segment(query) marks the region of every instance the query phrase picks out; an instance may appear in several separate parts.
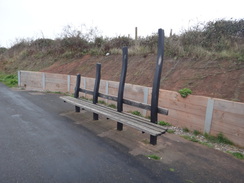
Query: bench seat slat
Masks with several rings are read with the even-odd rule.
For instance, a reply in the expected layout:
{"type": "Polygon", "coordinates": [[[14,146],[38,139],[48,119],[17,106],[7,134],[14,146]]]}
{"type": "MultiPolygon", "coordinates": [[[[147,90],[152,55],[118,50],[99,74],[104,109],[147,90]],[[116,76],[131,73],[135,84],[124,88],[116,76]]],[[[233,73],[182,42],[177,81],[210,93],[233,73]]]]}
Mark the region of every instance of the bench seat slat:
{"type": "Polygon", "coordinates": [[[78,99],[72,97],[67,96],[59,97],[66,102],[67,102],[85,109],[89,111],[103,115],[111,119],[122,123],[135,128],[142,131],[152,135],[155,136],[161,135],[161,134],[165,133],[167,129],[163,127],[150,122],[148,120],[138,116],[134,116],[130,114],[122,112],[122,113],[108,107],[96,104],[91,103],[90,101],[78,99]]]}

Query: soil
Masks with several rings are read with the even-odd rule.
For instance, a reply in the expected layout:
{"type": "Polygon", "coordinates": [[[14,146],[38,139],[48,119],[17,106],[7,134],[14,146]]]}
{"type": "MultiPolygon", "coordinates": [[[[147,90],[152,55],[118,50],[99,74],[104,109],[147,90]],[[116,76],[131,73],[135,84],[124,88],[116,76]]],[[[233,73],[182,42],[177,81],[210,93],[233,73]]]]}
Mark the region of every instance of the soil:
{"type": "MultiPolygon", "coordinates": [[[[176,91],[183,88],[190,88],[194,95],[199,95],[230,100],[244,102],[244,62],[241,62],[229,60],[198,60],[200,61],[185,59],[175,59],[165,58],[163,65],[163,70],[161,80],[161,89],[176,91]]],[[[75,75],[79,73],[83,76],[88,77],[95,77],[96,63],[102,63],[101,78],[105,80],[119,81],[122,62],[122,56],[118,55],[100,56],[99,57],[87,55],[82,58],[69,61],[58,61],[48,67],[40,71],[75,75]]],[[[154,75],[156,59],[156,55],[145,55],[143,56],[129,56],[126,83],[147,86],[151,87],[152,85],[154,75]]]]}

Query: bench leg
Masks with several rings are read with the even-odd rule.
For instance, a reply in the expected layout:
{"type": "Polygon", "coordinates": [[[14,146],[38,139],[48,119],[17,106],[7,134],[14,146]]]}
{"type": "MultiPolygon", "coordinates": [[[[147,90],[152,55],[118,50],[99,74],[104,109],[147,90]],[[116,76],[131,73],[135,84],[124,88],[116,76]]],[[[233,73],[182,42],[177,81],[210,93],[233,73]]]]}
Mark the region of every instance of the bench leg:
{"type": "Polygon", "coordinates": [[[76,106],[75,107],[75,112],[80,112],[80,107],[76,106]]]}
{"type": "Polygon", "coordinates": [[[157,144],[157,136],[154,136],[150,135],[150,144],[155,145],[157,144]]]}
{"type": "Polygon", "coordinates": [[[93,120],[98,120],[98,116],[99,118],[98,114],[94,113],[93,114],[93,120]]]}
{"type": "Polygon", "coordinates": [[[117,123],[117,129],[118,131],[122,131],[123,129],[123,124],[118,122],[117,123]]]}

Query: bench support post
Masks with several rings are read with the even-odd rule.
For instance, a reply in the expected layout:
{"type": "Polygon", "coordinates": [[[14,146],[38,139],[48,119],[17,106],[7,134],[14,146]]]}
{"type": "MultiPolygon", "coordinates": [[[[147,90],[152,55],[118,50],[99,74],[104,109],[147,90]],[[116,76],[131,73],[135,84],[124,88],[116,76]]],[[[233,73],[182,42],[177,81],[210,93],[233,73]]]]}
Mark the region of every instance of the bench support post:
{"type": "Polygon", "coordinates": [[[157,144],[157,136],[154,136],[150,135],[150,144],[155,145],[157,144]]]}
{"type": "MultiPolygon", "coordinates": [[[[122,52],[123,52],[122,57],[122,69],[120,79],[119,87],[118,92],[117,109],[118,112],[122,112],[123,110],[123,98],[125,82],[127,69],[128,57],[128,49],[127,47],[123,47],[122,52]]],[[[123,129],[123,124],[118,122],[117,123],[117,130],[122,131],[123,129]]]]}
{"type": "Polygon", "coordinates": [[[153,123],[157,123],[158,119],[158,99],[159,95],[160,81],[162,69],[164,53],[164,31],[163,29],[159,29],[158,32],[158,51],[156,67],[156,71],[155,71],[153,84],[151,102],[151,122],[153,123]]]}
{"type": "MultiPolygon", "coordinates": [[[[98,102],[99,88],[101,76],[101,65],[102,64],[98,63],[96,65],[96,75],[94,88],[93,95],[93,104],[96,104],[98,102]]],[[[93,120],[98,120],[98,116],[99,118],[98,114],[94,113],[93,114],[93,120]]]]}
{"type": "MultiPolygon", "coordinates": [[[[79,98],[79,94],[80,86],[81,75],[79,74],[77,74],[76,85],[74,94],[74,98],[79,98]]],[[[75,107],[75,112],[80,112],[80,107],[76,106],[75,107]]]]}

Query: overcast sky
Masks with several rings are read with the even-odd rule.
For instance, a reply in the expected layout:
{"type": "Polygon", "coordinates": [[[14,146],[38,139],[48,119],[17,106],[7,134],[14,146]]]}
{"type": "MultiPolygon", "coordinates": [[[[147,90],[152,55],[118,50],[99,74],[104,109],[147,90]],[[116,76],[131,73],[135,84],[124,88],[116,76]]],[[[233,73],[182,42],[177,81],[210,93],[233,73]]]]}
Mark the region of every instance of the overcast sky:
{"type": "Polygon", "coordinates": [[[166,0],[107,0],[0,0],[0,46],[9,47],[13,45],[17,39],[28,38],[35,39],[44,37],[53,39],[59,35],[64,27],[68,25],[79,28],[84,24],[88,27],[97,27],[101,35],[110,37],[128,35],[134,38],[135,27],[138,27],[138,36],[144,36],[151,35],[151,33],[156,32],[158,28],[163,28],[167,36],[172,28],[174,33],[179,33],[183,30],[185,30],[199,22],[205,22],[220,19],[239,19],[244,18],[244,0],[166,0]]]}

